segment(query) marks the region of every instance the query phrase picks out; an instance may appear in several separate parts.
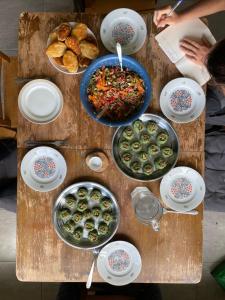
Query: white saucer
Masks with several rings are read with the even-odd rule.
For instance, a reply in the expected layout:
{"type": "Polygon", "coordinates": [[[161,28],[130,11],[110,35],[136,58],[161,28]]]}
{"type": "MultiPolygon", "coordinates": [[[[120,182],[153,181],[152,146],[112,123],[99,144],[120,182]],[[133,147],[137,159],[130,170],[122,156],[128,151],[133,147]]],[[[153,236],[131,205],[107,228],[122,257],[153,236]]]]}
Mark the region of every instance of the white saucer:
{"type": "Polygon", "coordinates": [[[52,190],[56,188],[64,181],[67,171],[67,166],[64,157],[56,150],[50,147],[42,146],[41,147],[37,147],[29,151],[24,157],[21,163],[21,174],[24,181],[29,187],[36,191],[43,192],[47,192],[52,190]]]}
{"type": "Polygon", "coordinates": [[[97,263],[97,268],[99,273],[103,280],[113,285],[120,286],[128,284],[132,282],[137,278],[140,273],[142,266],[141,257],[136,247],[129,243],[124,241],[116,241],[108,244],[101,250],[98,256],[97,263]]]}
{"type": "Polygon", "coordinates": [[[37,79],[31,81],[24,85],[19,94],[18,101],[19,110],[24,117],[31,122],[41,124],[45,124],[51,122],[57,118],[61,112],[63,107],[63,97],[61,92],[59,88],[55,84],[50,81],[43,79],[37,79]]]}
{"type": "Polygon", "coordinates": [[[170,208],[177,211],[189,211],[195,208],[204,200],[205,190],[205,185],[204,181],[202,177],[198,172],[191,168],[187,167],[176,167],[166,174],[163,178],[160,184],[160,194],[163,202],[170,208]]]}
{"type": "Polygon", "coordinates": [[[103,20],[101,25],[100,32],[101,39],[103,43],[107,50],[111,52],[116,53],[116,42],[120,43],[122,47],[122,53],[128,55],[132,54],[138,51],[143,45],[146,39],[147,31],[145,22],[141,16],[135,11],[130,9],[124,8],[114,10],[107,15],[103,20]]]}
{"type": "Polygon", "coordinates": [[[204,109],[206,100],[204,91],[198,83],[191,79],[182,77],[173,80],[168,83],[163,89],[160,96],[160,106],[163,113],[167,118],[174,122],[179,123],[186,123],[191,122],[198,118],[204,109]]]}

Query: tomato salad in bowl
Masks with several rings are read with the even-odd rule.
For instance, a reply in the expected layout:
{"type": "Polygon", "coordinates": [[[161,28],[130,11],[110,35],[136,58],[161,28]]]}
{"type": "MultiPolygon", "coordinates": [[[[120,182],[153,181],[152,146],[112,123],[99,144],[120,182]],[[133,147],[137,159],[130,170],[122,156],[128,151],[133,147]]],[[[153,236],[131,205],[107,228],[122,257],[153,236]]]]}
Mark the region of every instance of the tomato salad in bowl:
{"type": "Polygon", "coordinates": [[[145,90],[144,82],[139,75],[132,71],[127,68],[125,70],[121,71],[120,67],[116,66],[108,67],[102,66],[91,77],[87,91],[89,101],[94,107],[97,113],[99,113],[104,110],[103,116],[107,117],[111,120],[123,120],[129,116],[134,112],[138,110],[143,103],[143,97],[145,90]],[[106,110],[104,109],[106,106],[106,110]]]}
{"type": "Polygon", "coordinates": [[[123,70],[120,69],[117,55],[107,55],[95,60],[87,69],[82,79],[80,89],[80,94],[81,100],[88,114],[97,121],[109,126],[119,126],[128,124],[139,117],[147,108],[150,102],[151,92],[151,85],[149,77],[145,69],[134,59],[128,56],[123,56],[123,70]]]}

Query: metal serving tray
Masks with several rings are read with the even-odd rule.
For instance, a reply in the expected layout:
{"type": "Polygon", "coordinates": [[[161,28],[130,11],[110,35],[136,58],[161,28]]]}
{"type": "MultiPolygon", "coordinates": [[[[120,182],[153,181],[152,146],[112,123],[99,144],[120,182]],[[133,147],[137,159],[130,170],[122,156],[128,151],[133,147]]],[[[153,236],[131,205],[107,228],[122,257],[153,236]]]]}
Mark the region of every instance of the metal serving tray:
{"type": "MultiPolygon", "coordinates": [[[[53,208],[53,222],[55,230],[60,239],[62,239],[66,244],[75,248],[88,250],[103,246],[105,244],[114,236],[118,228],[120,219],[120,210],[116,199],[112,193],[105,187],[95,182],[90,182],[82,182],[76,183],[66,188],[57,198],[53,208]],[[113,221],[110,223],[109,227],[110,229],[108,234],[104,236],[99,236],[99,240],[94,243],[88,240],[85,236],[87,236],[87,232],[84,228],[84,237],[79,241],[74,240],[69,233],[64,232],[62,228],[63,221],[59,220],[57,216],[58,211],[64,206],[65,202],[65,197],[69,194],[75,195],[77,191],[81,187],[86,187],[90,193],[91,190],[95,188],[100,190],[103,196],[103,197],[107,197],[111,199],[113,206],[111,210],[114,217],[113,221]]],[[[96,201],[88,199],[88,208],[93,208],[91,207],[96,206],[96,201]]],[[[95,218],[95,229],[101,221],[100,217],[95,218]]],[[[84,221],[83,220],[75,226],[78,227],[83,226],[84,221]]]]}
{"type": "MultiPolygon", "coordinates": [[[[143,114],[139,119],[145,123],[145,122],[149,121],[153,121],[157,123],[159,127],[158,133],[161,131],[165,130],[169,133],[169,138],[168,142],[164,145],[172,148],[174,153],[172,157],[167,159],[168,165],[162,170],[155,170],[151,175],[147,175],[139,173],[135,173],[130,169],[121,161],[120,156],[120,152],[118,145],[120,141],[121,135],[123,131],[127,126],[122,126],[117,129],[113,137],[112,144],[112,154],[115,162],[120,171],[127,176],[136,180],[143,181],[151,181],[158,180],[171,170],[175,165],[177,161],[179,153],[179,143],[177,135],[175,131],[169,123],[165,119],[160,116],[152,114],[143,114]]],[[[159,153],[155,158],[159,157],[160,155],[159,153]]],[[[152,162],[152,159],[149,159],[149,162],[152,162]]],[[[135,140],[136,138],[132,139],[135,140]]]]}

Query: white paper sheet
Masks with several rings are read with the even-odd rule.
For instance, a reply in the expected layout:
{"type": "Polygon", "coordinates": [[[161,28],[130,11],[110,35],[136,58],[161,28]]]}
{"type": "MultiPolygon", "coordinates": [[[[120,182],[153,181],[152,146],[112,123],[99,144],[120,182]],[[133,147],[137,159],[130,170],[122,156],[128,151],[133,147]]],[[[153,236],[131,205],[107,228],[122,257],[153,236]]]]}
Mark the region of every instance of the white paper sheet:
{"type": "Polygon", "coordinates": [[[210,78],[210,75],[205,67],[201,67],[195,64],[189,60],[181,50],[179,45],[181,40],[185,38],[189,38],[196,41],[200,41],[204,39],[208,40],[210,44],[215,45],[216,41],[212,34],[206,25],[199,19],[197,19],[190,21],[186,22],[176,25],[169,26],[155,37],[159,44],[159,45],[172,62],[173,62],[181,73],[185,76],[193,79],[197,81],[200,85],[204,85],[210,78]]]}

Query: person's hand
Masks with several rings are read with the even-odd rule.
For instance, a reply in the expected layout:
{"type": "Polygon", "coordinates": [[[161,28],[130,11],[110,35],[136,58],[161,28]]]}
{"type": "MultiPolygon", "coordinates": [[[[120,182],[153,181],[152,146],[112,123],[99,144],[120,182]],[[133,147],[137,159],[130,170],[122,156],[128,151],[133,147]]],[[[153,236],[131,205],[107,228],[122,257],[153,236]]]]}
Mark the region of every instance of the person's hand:
{"type": "Polygon", "coordinates": [[[212,47],[208,42],[209,41],[202,40],[202,42],[200,43],[189,39],[185,39],[180,42],[180,47],[183,52],[184,52],[186,57],[195,63],[199,65],[201,65],[205,64],[206,60],[207,57],[212,47]]]}
{"type": "Polygon", "coordinates": [[[167,25],[174,25],[180,22],[180,16],[174,12],[169,17],[168,15],[170,12],[172,8],[171,6],[166,6],[160,9],[155,11],[154,14],[153,20],[155,24],[158,28],[162,28],[166,26],[167,25]]]}

